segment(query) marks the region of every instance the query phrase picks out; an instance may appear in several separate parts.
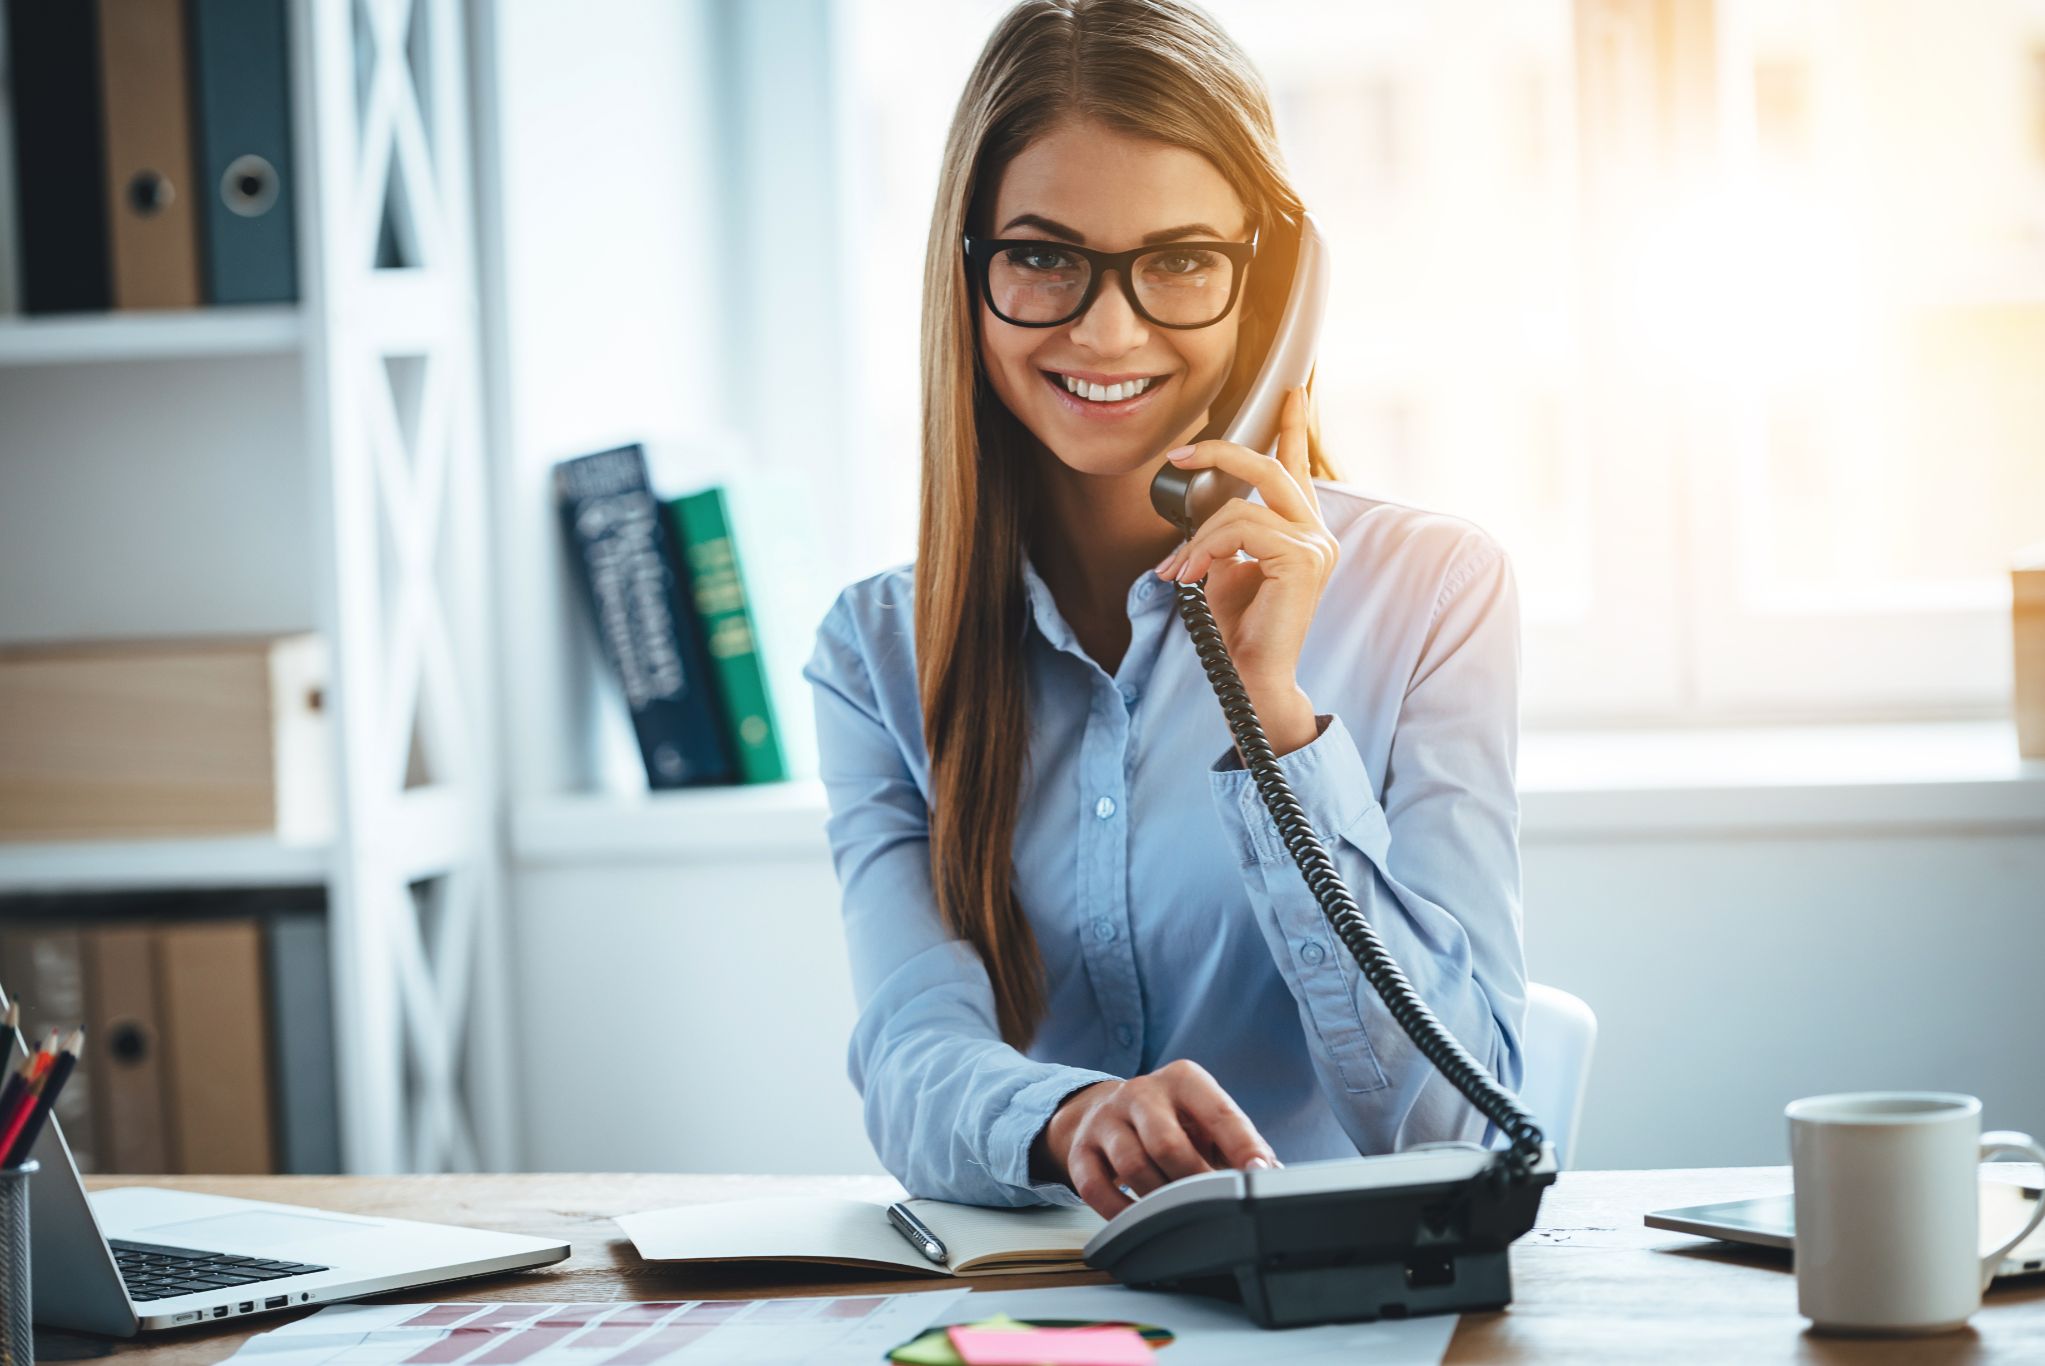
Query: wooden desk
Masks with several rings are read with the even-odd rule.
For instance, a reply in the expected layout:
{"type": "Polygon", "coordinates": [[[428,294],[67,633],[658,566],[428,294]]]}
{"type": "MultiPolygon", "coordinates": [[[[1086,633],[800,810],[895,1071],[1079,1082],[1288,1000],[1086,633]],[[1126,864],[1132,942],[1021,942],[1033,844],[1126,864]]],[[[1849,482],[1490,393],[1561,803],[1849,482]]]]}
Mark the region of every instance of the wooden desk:
{"type": "MultiPolygon", "coordinates": [[[[1811,1334],[1795,1309],[1795,1288],[1786,1257],[1646,1229],[1640,1219],[1650,1209],[1788,1190],[1786,1168],[1565,1173],[1546,1196],[1539,1226],[1513,1248],[1515,1303],[1507,1312],[1465,1316],[1447,1357],[1450,1362],[1588,1361],[1845,1362],[2045,1361],[2045,1277],[1993,1290],[1967,1333],[1901,1340],[1832,1339],[1811,1334]]],[[[151,1184],[531,1233],[570,1241],[571,1259],[541,1272],[465,1282],[387,1298],[395,1300],[635,1300],[934,1288],[931,1279],[800,1281],[747,1268],[671,1268],[641,1262],[608,1215],[693,1201],[775,1194],[884,1197],[895,1188],[880,1178],[524,1174],[432,1177],[158,1178],[151,1184]]],[[[189,1330],[125,1342],[44,1334],[43,1360],[119,1355],[123,1366],[198,1366],[225,1358],[252,1332],[285,1321],[282,1315],[252,1320],[253,1327],[189,1330]]],[[[1083,1283],[1096,1277],[1003,1277],[991,1282],[1004,1288],[1083,1283]]],[[[138,1178],[97,1178],[94,1187],[134,1183],[138,1178]]]]}

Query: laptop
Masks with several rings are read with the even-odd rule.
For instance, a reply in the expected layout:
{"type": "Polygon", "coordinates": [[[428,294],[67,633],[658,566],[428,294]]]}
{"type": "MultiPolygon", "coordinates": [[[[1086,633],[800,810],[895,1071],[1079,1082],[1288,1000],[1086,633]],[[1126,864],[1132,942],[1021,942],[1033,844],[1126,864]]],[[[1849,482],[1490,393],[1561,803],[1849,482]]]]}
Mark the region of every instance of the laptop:
{"type": "Polygon", "coordinates": [[[31,1257],[35,1323],[117,1336],[339,1301],[379,1293],[549,1265],[569,1256],[569,1244],[541,1238],[143,1186],[121,1187],[87,1194],[55,1116],[43,1128],[30,1156],[41,1166],[30,1178],[31,1257]]]}
{"type": "MultiPolygon", "coordinates": [[[[1786,1194],[1664,1210],[1646,1214],[1643,1221],[1649,1227],[1734,1242],[1794,1251],[1794,1196],[1786,1194]]],[[[2038,1189],[1984,1176],[1980,1184],[1980,1221],[1984,1249],[1996,1247],[2028,1218],[2033,1204],[2045,1194],[2038,1189]]],[[[2035,1275],[2045,1270],[2045,1225],[2005,1255],[1995,1277],[2035,1275]]]]}

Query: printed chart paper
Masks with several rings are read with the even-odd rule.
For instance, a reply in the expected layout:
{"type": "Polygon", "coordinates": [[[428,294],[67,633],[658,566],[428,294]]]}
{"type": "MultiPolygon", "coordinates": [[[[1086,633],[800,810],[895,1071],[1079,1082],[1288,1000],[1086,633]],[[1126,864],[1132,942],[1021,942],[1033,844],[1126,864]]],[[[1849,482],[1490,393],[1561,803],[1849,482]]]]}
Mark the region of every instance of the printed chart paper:
{"type": "Polygon", "coordinates": [[[250,1338],[231,1359],[245,1366],[519,1366],[724,1366],[881,1361],[892,1348],[917,1335],[968,1292],[960,1289],[914,1294],[749,1300],[575,1303],[460,1303],[331,1306],[291,1325],[250,1338]]]}

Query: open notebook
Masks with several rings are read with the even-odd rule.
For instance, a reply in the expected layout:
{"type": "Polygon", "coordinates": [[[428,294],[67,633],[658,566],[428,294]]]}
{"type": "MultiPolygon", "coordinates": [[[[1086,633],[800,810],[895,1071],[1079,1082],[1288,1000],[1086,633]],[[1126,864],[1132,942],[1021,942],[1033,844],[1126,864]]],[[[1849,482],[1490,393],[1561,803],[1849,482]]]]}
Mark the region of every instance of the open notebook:
{"type": "Polygon", "coordinates": [[[615,1217],[645,1259],[656,1261],[710,1261],[755,1260],[815,1262],[877,1267],[937,1275],[987,1275],[1083,1270],[1082,1249],[1104,1220],[1084,1207],[993,1209],[922,1199],[904,1203],[944,1243],[949,1256],[943,1266],[929,1260],[893,1227],[884,1203],[847,1199],[785,1197],[692,1205],[615,1217]]]}

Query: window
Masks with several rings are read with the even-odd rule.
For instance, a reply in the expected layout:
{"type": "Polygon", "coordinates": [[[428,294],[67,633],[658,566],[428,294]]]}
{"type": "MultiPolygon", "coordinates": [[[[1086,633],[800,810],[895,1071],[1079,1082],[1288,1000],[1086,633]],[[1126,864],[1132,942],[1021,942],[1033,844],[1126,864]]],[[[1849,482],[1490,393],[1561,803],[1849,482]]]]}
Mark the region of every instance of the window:
{"type": "MultiPolygon", "coordinates": [[[[1291,170],[1332,236],[1336,290],[1317,383],[1328,441],[1347,478],[1367,491],[1468,516],[1507,543],[1520,570],[1527,629],[1526,708],[1530,721],[1674,720],[1986,711],[2007,706],[2009,557],[2045,530],[2045,5],[2033,0],[1966,6],[1534,0],[1474,9],[1406,0],[1342,7],[1291,0],[1209,0],[1267,77],[1291,170]]],[[[965,74],[1005,4],[1000,0],[840,0],[842,71],[860,138],[847,140],[847,215],[870,229],[872,255],[857,275],[856,460],[872,490],[874,563],[914,553],[918,282],[942,140],[965,74]]]]}

